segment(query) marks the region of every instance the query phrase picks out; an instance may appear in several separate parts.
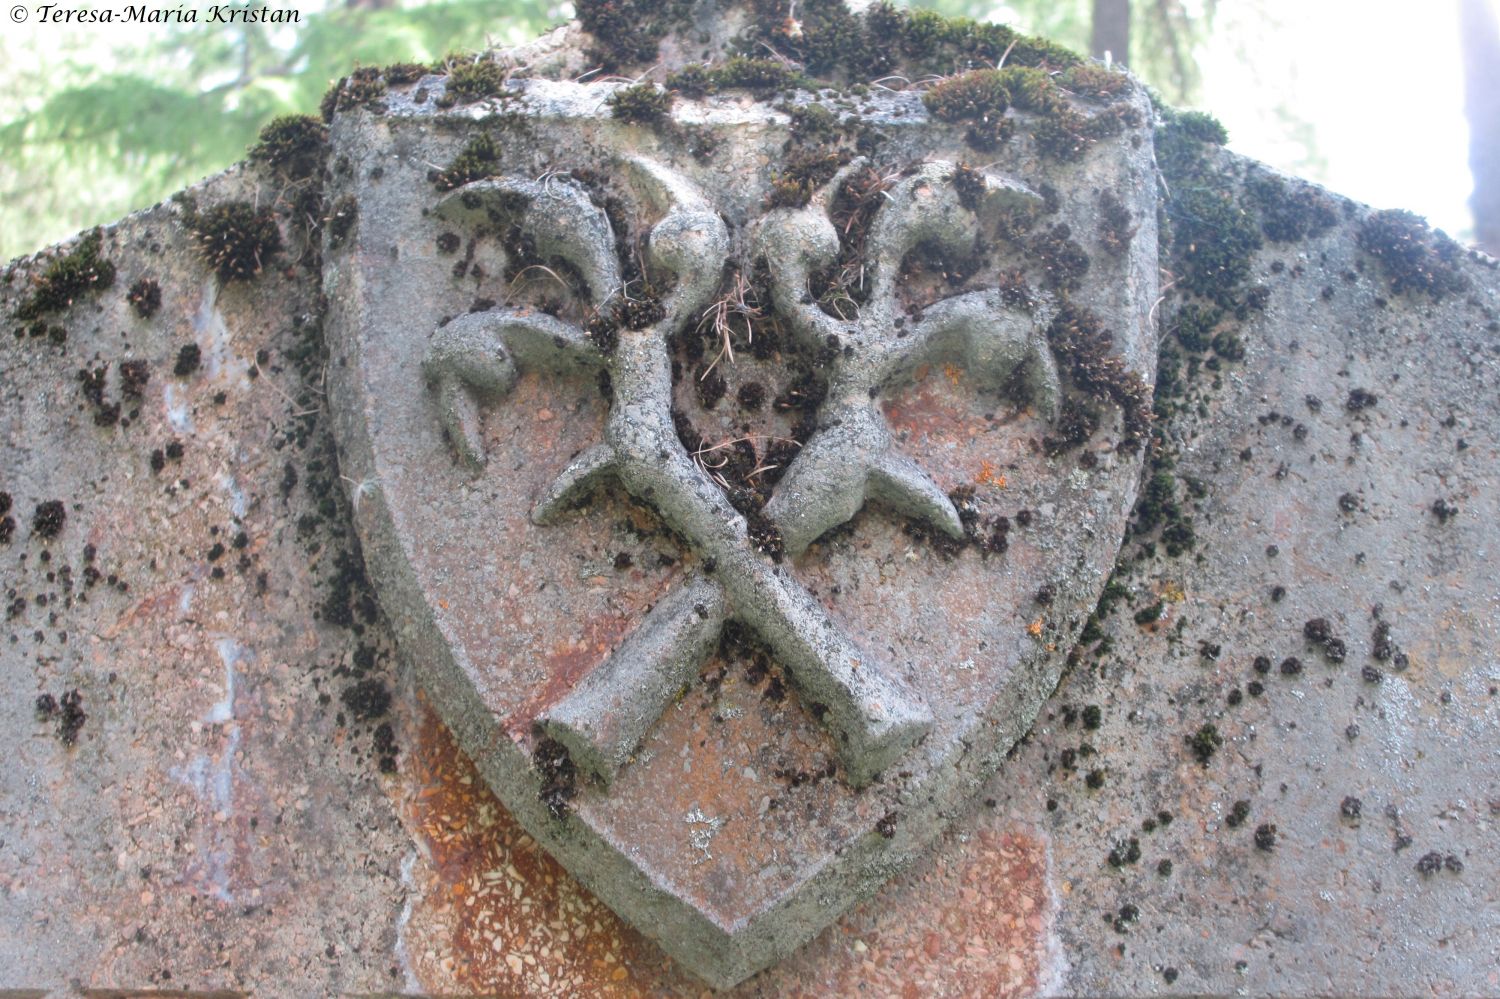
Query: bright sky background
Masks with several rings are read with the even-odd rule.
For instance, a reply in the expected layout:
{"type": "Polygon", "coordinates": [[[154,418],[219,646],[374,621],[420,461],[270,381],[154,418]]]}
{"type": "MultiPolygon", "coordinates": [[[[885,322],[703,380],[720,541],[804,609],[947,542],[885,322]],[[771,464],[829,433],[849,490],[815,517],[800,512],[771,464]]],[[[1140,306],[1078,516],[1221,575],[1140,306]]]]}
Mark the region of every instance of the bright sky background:
{"type": "Polygon", "coordinates": [[[1220,0],[1213,42],[1204,63],[1204,105],[1226,123],[1234,149],[1321,182],[1336,191],[1379,208],[1408,208],[1459,238],[1471,235],[1472,225],[1467,200],[1473,186],[1467,160],[1468,127],[1464,115],[1457,0],[1220,0]],[[1319,162],[1308,162],[1280,110],[1289,111],[1313,127],[1319,162]],[[1274,37],[1266,37],[1265,20],[1252,13],[1259,6],[1277,20],[1274,37]],[[1252,66],[1236,58],[1236,48],[1251,58],[1252,66]]]}

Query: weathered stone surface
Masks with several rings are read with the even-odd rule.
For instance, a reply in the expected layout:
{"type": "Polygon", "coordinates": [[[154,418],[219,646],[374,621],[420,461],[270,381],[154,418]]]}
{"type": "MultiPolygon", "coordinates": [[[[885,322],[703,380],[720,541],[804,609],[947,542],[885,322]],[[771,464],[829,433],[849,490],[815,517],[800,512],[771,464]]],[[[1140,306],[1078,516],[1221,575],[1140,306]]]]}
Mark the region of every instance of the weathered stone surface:
{"type": "MultiPolygon", "coordinates": [[[[954,824],[924,853],[912,828],[924,805],[903,801],[889,841],[868,813],[866,844],[912,864],[790,957],[737,988],[744,994],[984,994],[1188,992],[1490,993],[1499,990],[1493,854],[1500,845],[1492,470],[1500,437],[1495,402],[1500,313],[1493,262],[1452,251],[1423,231],[1167,133],[1153,143],[1170,191],[1161,303],[1147,295],[1148,334],[1117,326],[1139,371],[1158,350],[1159,439],[1129,528],[1090,525],[1121,559],[1093,628],[1081,579],[1044,607],[1011,601],[995,627],[1042,623],[1082,638],[1072,666],[998,773],[929,806],[954,824]]],[[[309,213],[274,169],[237,170],[102,232],[98,253],[114,271],[88,270],[70,305],[17,321],[4,343],[0,482],[12,526],[0,544],[8,617],[0,658],[10,691],[0,723],[15,758],[0,786],[0,989],[169,988],[296,994],[351,992],[682,994],[701,986],[577,884],[485,787],[511,739],[476,747],[485,719],[457,715],[457,742],[432,705],[460,698],[394,652],[398,636],[374,605],[350,525],[369,530],[404,490],[443,505],[449,486],[494,504],[442,442],[439,408],[398,379],[369,405],[423,407],[400,431],[425,441],[406,468],[335,461],[327,379],[376,378],[355,359],[329,370],[323,360],[322,241],[338,308],[376,293],[423,343],[443,314],[464,314],[482,292],[451,283],[452,256],[432,267],[429,171],[455,154],[486,109],[452,112],[468,124],[448,133],[405,104],[419,84],[390,95],[388,116],[341,115],[329,200],[354,194],[354,226],[304,239],[309,213]],[[223,280],[189,232],[212,205],[275,206],[284,245],[251,280],[223,280]],[[142,278],[158,282],[160,312],[137,312],[142,278]],[[345,298],[340,281],[382,282],[345,298]]],[[[579,588],[600,612],[558,655],[581,675],[666,581],[647,554],[678,549],[616,528],[635,513],[613,492],[552,528],[526,527],[536,576],[579,588]],[[554,568],[578,551],[599,553],[586,575],[554,568]]],[[[544,491],[574,449],[597,441],[606,416],[589,385],[524,372],[487,411],[487,464],[544,491]],[[552,458],[514,470],[513,425],[552,458]]],[[[785,125],[779,114],[727,95],[702,112],[727,130],[755,121],[766,160],[719,176],[624,125],[601,121],[534,147],[602,158],[626,135],[730,203],[753,204],[785,125]]],[[[952,411],[976,395],[937,370],[885,412],[918,460],[966,438],[952,411]]],[[[1071,479],[1114,475],[1108,427],[1083,451],[1017,456],[991,495],[1028,510],[1071,479]],[[1103,472],[1079,467],[1085,452],[1100,452],[1103,472]]],[[[684,746],[716,702],[762,719],[761,688],[728,675],[716,692],[698,684],[647,737],[684,746]]],[[[1044,166],[1077,233],[1095,232],[1101,185],[1136,205],[1154,194],[1089,179],[1111,157],[1097,149],[1079,167],[1044,166]]],[[[715,860],[763,849],[700,801],[702,823],[660,813],[659,851],[698,831],[715,860]]],[[[1013,533],[1003,564],[1023,578],[1084,527],[1043,517],[1013,533]]],[[[26,311],[48,262],[38,258],[5,272],[3,314],[26,311]]],[[[471,599],[486,564],[456,556],[449,605],[471,599]]],[[[893,572],[961,572],[917,540],[893,572]]],[[[894,545],[899,519],[862,516],[854,536],[894,545]]],[[[608,804],[585,787],[570,822],[607,824],[608,804]]],[[[822,779],[783,792],[803,804],[853,793],[822,779]]],[[[996,173],[1036,187],[1020,140],[996,173]]],[[[514,796],[533,829],[552,823],[530,786],[514,796]]],[[[793,692],[752,737],[798,718],[793,692]]],[[[1076,234],[1091,255],[1090,281],[1117,264],[1076,234]]],[[[794,725],[808,747],[828,737],[810,718],[794,725]]],[[[557,103],[568,106],[566,84],[527,84],[557,103]]],[[[998,411],[1006,435],[1041,421],[998,411]]],[[[871,604],[870,617],[888,635],[890,608],[871,604]]],[[[524,505],[488,527],[525,522],[524,505]]],[[[832,606],[861,614],[847,590],[832,606]]],[[[696,752],[734,757],[714,740],[696,752]]]]}

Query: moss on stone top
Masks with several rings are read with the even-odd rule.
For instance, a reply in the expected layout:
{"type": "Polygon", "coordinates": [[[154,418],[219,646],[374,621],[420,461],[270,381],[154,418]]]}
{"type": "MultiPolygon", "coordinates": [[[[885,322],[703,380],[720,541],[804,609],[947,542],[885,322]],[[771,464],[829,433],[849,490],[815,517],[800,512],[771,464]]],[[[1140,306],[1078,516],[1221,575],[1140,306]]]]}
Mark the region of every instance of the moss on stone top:
{"type": "Polygon", "coordinates": [[[633,124],[650,124],[663,120],[671,109],[672,95],[649,81],[616,90],[606,101],[614,118],[633,124]]]}
{"type": "Polygon", "coordinates": [[[311,115],[283,115],[274,119],[261,130],[258,140],[249,151],[249,159],[266,163],[289,179],[301,179],[311,176],[320,169],[325,155],[328,133],[323,122],[311,115]]]}
{"type": "Polygon", "coordinates": [[[1442,232],[1432,230],[1424,220],[1410,212],[1399,210],[1375,212],[1361,224],[1357,236],[1358,246],[1378,260],[1394,294],[1426,293],[1436,300],[1467,287],[1467,281],[1459,269],[1458,262],[1464,252],[1462,247],[1442,232]]]}
{"type": "Polygon", "coordinates": [[[116,266],[102,256],[102,229],[96,228],[85,235],[72,251],[53,260],[42,273],[30,294],[26,296],[16,310],[16,316],[23,320],[34,320],[48,313],[65,309],[83,294],[108,288],[115,282],[116,266]]]}
{"type": "Polygon", "coordinates": [[[455,104],[466,105],[491,97],[504,96],[509,91],[507,69],[488,57],[475,57],[452,62],[448,68],[448,77],[444,93],[437,102],[440,107],[450,107],[455,104]]]}

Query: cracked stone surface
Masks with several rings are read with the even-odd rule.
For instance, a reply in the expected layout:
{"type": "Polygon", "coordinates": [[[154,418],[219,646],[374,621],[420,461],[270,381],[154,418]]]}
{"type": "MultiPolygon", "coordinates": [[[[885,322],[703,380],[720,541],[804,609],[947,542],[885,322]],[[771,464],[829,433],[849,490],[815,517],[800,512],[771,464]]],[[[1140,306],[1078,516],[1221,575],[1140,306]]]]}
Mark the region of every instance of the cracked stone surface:
{"type": "MultiPolygon", "coordinates": [[[[720,662],[713,634],[735,616],[733,595],[629,488],[601,481],[586,507],[532,519],[572,456],[608,440],[611,414],[597,383],[586,311],[613,289],[613,253],[568,256],[590,297],[532,310],[547,281],[510,288],[499,237],[470,237],[463,201],[426,181],[486,120],[483,106],[450,111],[458,126],[437,129],[408,90],[391,92],[387,116],[351,112],[334,124],[345,162],[330,184],[360,206],[352,239],[320,255],[272,170],[241,166],[190,191],[200,208],[243,198],[274,206],[288,246],[252,280],[222,283],[195,252],[185,204],[163,204],[102,230],[115,281],[0,340],[0,567],[6,598],[0,726],[13,757],[0,785],[0,989],[66,994],[79,989],[296,994],[700,995],[704,965],[668,956],[638,913],[584,887],[608,878],[579,860],[588,836],[636,844],[688,904],[724,926],[796,881],[791,857],[868,865],[854,905],[820,930],[820,910],[805,911],[807,943],[729,991],[740,995],[1206,993],[1488,994],[1500,991],[1495,856],[1500,843],[1500,683],[1494,582],[1500,311],[1494,262],[1459,255],[1464,290],[1441,298],[1393,287],[1388,262],[1368,250],[1370,210],[1286,180],[1335,207],[1321,234],[1265,244],[1248,257],[1247,285],[1265,288],[1262,308],[1224,319],[1244,356],[1191,367],[1185,403],[1165,424],[1197,544],[1174,558],[1125,532],[1141,466],[1110,452],[1116,427],[1057,457],[1026,445],[1048,433],[1047,377],[1030,367],[1027,392],[982,382],[976,323],[994,322],[1005,368],[1051,317],[963,307],[982,287],[938,288],[957,332],[924,369],[831,357],[864,442],[886,434],[945,497],[961,485],[1013,521],[1005,553],[944,558],[898,495],[882,494],[844,530],[800,548],[795,515],[781,511],[786,571],[858,645],[892,666],[934,712],[934,734],[903,758],[914,776],[854,788],[791,675],[720,662]],[[592,681],[633,707],[569,715],[610,721],[612,783],[580,781],[558,846],[531,767],[532,727],[592,681]],[[928,812],[908,795],[964,725],[1019,660],[967,651],[951,614],[984,621],[1014,649],[1036,649],[1034,718],[998,723],[966,764],[928,812]],[[375,523],[399,509],[438,617],[466,649],[501,650],[459,673],[435,674],[410,616],[390,610],[375,523]],[[334,449],[329,383],[366,378],[372,440],[418,440],[399,460],[334,449]],[[363,301],[381,302],[385,334],[327,361],[324,325],[363,301]],[[1061,667],[1120,550],[1127,564],[1073,668],[1061,667]],[[138,278],[158,281],[162,309],[143,318],[127,298],[138,278]],[[612,689],[600,666],[669,664],[612,689]],[[443,231],[465,232],[456,255],[432,249],[443,231]],[[951,662],[947,673],[902,668],[912,660],[951,662]],[[841,855],[829,842],[844,829],[861,834],[841,855]],[[650,606],[671,626],[642,630],[650,606]],[[488,713],[452,711],[468,695],[488,713]]],[[[597,89],[540,79],[524,87],[537,130],[509,150],[495,183],[588,209],[551,149],[601,166],[625,150],[688,179],[724,219],[731,258],[763,243],[785,290],[813,266],[829,199],[765,214],[760,199],[785,137],[785,115],[736,93],[676,106],[676,120],[737,133],[705,166],[655,132],[599,118],[597,89]]],[[[987,196],[1022,204],[1048,184],[1092,265],[1074,299],[1116,319],[1117,351],[1140,372],[1182,346],[1193,300],[1176,287],[1157,303],[1153,183],[1121,184],[1151,150],[1100,148],[1062,169],[1010,148],[987,168],[987,196]],[[1112,258],[1097,241],[1099,191],[1131,195],[1140,260],[1112,258]]],[[[956,128],[920,127],[921,101],[891,95],[883,157],[930,164],[905,179],[913,195],[968,153],[956,128]]],[[[673,397],[705,435],[786,434],[785,415],[708,408],[682,383],[673,397]]],[[[625,167],[603,182],[645,232],[669,217],[673,198],[625,167]]],[[[868,306],[855,322],[810,309],[783,289],[777,307],[807,329],[874,343],[890,334],[868,306]]],[[[1242,189],[1265,175],[1256,164],[1216,152],[1212,171],[1263,226],[1267,216],[1242,189]]],[[[48,267],[48,253],[11,264],[0,284],[7,320],[48,267]]],[[[778,490],[826,483],[812,438],[778,490]]],[[[737,347],[730,387],[774,376],[772,364],[737,347]]],[[[541,47],[567,67],[573,28],[541,47]]],[[[939,234],[970,224],[934,204],[939,234]]],[[[580,242],[570,227],[535,242],[566,248],[580,242]]]]}

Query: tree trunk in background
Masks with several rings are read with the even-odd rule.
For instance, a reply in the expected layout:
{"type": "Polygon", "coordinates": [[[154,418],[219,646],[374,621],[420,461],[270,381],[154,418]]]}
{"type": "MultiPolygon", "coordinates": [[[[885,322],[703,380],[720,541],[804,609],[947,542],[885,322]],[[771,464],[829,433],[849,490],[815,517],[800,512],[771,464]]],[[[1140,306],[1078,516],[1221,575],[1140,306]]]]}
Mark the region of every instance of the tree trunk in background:
{"type": "Polygon", "coordinates": [[[1465,71],[1465,108],[1470,130],[1470,165],[1474,182],[1470,205],[1474,219],[1476,244],[1491,255],[1500,256],[1500,25],[1489,0],[1461,0],[1460,31],[1465,71]]]}
{"type": "Polygon", "coordinates": [[[1130,35],[1130,0],[1092,0],[1091,55],[1102,60],[1108,51],[1116,64],[1128,64],[1130,35]]]}

